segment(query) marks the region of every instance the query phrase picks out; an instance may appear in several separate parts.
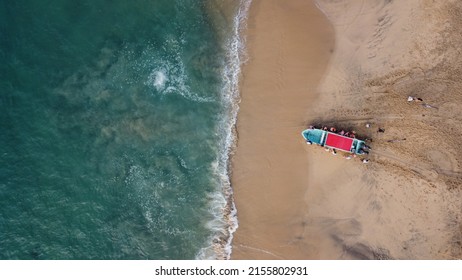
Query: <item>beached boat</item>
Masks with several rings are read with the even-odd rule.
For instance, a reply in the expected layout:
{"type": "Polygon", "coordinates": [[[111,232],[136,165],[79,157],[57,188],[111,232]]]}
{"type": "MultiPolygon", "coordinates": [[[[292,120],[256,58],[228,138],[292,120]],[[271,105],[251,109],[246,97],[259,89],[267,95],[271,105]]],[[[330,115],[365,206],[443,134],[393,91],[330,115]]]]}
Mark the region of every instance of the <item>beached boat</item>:
{"type": "Polygon", "coordinates": [[[338,150],[350,153],[361,155],[367,153],[367,146],[364,141],[354,138],[348,137],[331,132],[320,129],[310,128],[302,132],[302,135],[308,144],[316,144],[324,147],[338,150]]]}

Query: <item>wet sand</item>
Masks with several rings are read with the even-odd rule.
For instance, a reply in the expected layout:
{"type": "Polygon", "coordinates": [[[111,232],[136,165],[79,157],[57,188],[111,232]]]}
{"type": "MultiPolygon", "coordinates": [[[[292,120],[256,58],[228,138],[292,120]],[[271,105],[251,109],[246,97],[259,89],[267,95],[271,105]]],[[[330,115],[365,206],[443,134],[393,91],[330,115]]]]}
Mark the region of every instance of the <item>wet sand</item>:
{"type": "Polygon", "coordinates": [[[248,24],[248,48],[250,60],[245,66],[241,92],[242,99],[237,127],[238,135],[237,149],[232,162],[232,181],[238,213],[239,225],[233,243],[233,259],[456,259],[462,257],[462,172],[461,151],[462,121],[460,113],[462,106],[461,55],[462,4],[456,1],[434,1],[419,0],[401,1],[319,0],[318,4],[330,21],[309,1],[253,1],[248,24]],[[372,138],[369,164],[364,164],[357,158],[347,160],[340,155],[334,156],[318,147],[305,145],[299,133],[309,124],[321,124],[356,130],[359,137],[372,138]],[[409,95],[424,100],[407,102],[409,95]],[[380,127],[385,133],[377,132],[380,127]]]}
{"type": "Polygon", "coordinates": [[[234,238],[232,259],[273,259],[294,258],[301,259],[313,256],[307,243],[300,247],[299,239],[303,232],[303,217],[308,208],[303,196],[308,184],[307,172],[308,160],[301,134],[306,122],[306,114],[310,104],[317,98],[318,93],[316,88],[326,69],[329,57],[334,46],[333,31],[325,16],[317,9],[313,2],[302,0],[290,1],[268,0],[254,0],[251,5],[247,33],[249,62],[245,65],[241,91],[241,101],[237,124],[238,138],[238,146],[232,162],[232,185],[234,189],[236,207],[238,211],[239,226],[234,238]]]}

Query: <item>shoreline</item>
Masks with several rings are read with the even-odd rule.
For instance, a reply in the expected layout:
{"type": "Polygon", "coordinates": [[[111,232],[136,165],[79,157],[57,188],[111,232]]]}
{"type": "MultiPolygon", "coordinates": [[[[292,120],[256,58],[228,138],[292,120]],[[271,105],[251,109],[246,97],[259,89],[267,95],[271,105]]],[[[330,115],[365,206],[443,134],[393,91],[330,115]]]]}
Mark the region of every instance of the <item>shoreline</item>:
{"type": "Polygon", "coordinates": [[[211,237],[209,246],[203,248],[196,254],[196,259],[216,259],[225,260],[231,257],[233,235],[238,226],[236,211],[233,195],[233,190],[230,183],[230,159],[236,144],[235,125],[238,111],[239,91],[239,79],[241,75],[241,67],[245,58],[245,37],[242,30],[245,29],[248,16],[248,11],[252,0],[238,0],[240,1],[228,0],[220,1],[216,0],[212,0],[207,2],[204,8],[219,40],[222,44],[226,62],[221,70],[221,76],[224,77],[224,83],[222,89],[222,101],[226,110],[226,117],[220,124],[218,134],[226,136],[221,139],[221,145],[222,149],[217,159],[216,173],[220,182],[217,192],[209,206],[216,219],[210,222],[208,226],[214,233],[211,237]]]}
{"type": "Polygon", "coordinates": [[[317,257],[309,249],[316,240],[299,240],[303,232],[304,217],[307,207],[303,197],[308,184],[304,173],[308,163],[300,133],[306,125],[306,115],[310,105],[317,97],[316,89],[326,69],[333,45],[333,30],[325,17],[311,1],[269,1],[253,0],[250,9],[246,34],[249,61],[243,67],[243,77],[241,83],[241,100],[237,122],[237,146],[231,161],[232,167],[231,181],[233,189],[239,224],[233,240],[232,259],[303,259],[317,257]]]}

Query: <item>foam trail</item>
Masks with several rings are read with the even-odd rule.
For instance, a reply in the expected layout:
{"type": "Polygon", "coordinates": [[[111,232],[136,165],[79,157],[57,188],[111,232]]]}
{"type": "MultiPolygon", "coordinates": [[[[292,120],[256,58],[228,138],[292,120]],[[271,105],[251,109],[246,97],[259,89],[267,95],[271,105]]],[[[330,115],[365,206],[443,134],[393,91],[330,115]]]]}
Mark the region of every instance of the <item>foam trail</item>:
{"type": "Polygon", "coordinates": [[[151,54],[157,52],[150,47],[149,46],[145,52],[145,61],[139,66],[140,68],[147,67],[153,67],[144,84],[147,86],[156,89],[157,93],[164,94],[177,94],[189,100],[197,102],[213,102],[215,99],[201,96],[196,92],[193,92],[188,85],[188,77],[186,73],[186,69],[181,54],[183,52],[181,44],[174,40],[169,40],[164,46],[165,48],[170,45],[170,49],[175,51],[173,62],[151,54]]]}
{"type": "Polygon", "coordinates": [[[219,154],[216,164],[216,172],[219,177],[222,188],[220,195],[215,195],[212,199],[211,211],[218,217],[208,225],[213,229],[217,230],[211,241],[212,244],[208,247],[203,249],[197,254],[196,258],[201,259],[229,259],[232,252],[232,245],[233,234],[238,229],[237,211],[234,203],[233,192],[231,187],[229,175],[230,171],[229,161],[230,155],[234,150],[236,138],[235,127],[238,110],[238,104],[240,99],[239,90],[239,77],[241,73],[241,67],[248,57],[245,51],[245,39],[243,32],[246,26],[249,8],[251,4],[252,0],[240,0],[239,7],[236,15],[234,18],[232,29],[232,35],[226,43],[226,64],[222,71],[222,76],[224,79],[224,85],[222,91],[222,99],[228,109],[228,118],[224,118],[219,125],[225,136],[222,140],[221,146],[222,150],[219,154]]]}

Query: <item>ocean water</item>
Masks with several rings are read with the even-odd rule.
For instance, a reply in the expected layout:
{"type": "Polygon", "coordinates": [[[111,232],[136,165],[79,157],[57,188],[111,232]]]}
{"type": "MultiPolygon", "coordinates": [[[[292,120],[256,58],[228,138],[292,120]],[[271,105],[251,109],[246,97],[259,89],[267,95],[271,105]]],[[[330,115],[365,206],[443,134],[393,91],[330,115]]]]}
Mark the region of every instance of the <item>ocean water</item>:
{"type": "Polygon", "coordinates": [[[229,257],[232,234],[237,226],[228,173],[228,157],[233,145],[233,127],[236,116],[237,86],[243,46],[239,31],[244,23],[250,1],[236,1],[225,6],[229,17],[223,16],[223,1],[217,0],[84,0],[80,1],[64,0],[0,0],[0,126],[0,259],[220,259],[229,257]]]}

